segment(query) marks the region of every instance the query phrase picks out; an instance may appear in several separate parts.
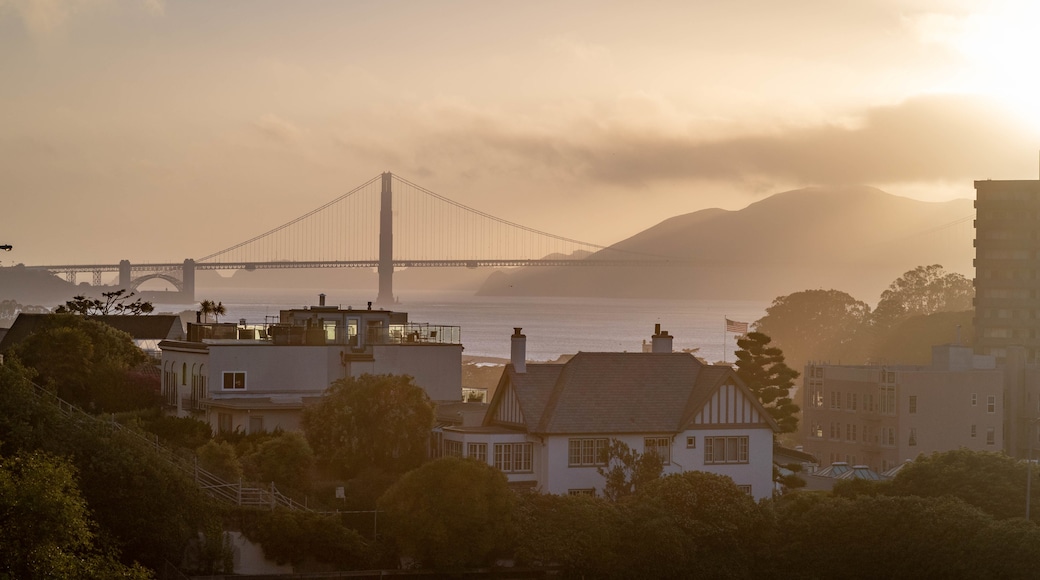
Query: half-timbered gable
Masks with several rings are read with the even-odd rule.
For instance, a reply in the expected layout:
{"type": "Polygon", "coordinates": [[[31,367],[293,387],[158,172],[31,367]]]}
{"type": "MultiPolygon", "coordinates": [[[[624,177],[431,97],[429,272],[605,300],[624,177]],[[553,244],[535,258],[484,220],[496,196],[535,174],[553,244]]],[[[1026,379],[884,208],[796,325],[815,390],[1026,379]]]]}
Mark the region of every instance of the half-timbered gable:
{"type": "Polygon", "coordinates": [[[732,370],[723,367],[713,369],[700,378],[701,383],[711,385],[699,389],[693,400],[691,411],[684,423],[685,428],[714,428],[777,427],[768,412],[751,392],[743,384],[732,370]]]}

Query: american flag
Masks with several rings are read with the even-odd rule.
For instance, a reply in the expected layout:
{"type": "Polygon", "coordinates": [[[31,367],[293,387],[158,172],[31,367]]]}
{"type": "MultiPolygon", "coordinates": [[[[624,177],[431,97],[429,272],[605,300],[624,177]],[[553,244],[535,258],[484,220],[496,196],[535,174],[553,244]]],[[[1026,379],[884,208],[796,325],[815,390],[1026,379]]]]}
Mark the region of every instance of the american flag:
{"type": "Polygon", "coordinates": [[[748,323],[735,321],[726,318],[725,321],[726,327],[726,331],[731,333],[746,334],[748,331],[748,323]]]}

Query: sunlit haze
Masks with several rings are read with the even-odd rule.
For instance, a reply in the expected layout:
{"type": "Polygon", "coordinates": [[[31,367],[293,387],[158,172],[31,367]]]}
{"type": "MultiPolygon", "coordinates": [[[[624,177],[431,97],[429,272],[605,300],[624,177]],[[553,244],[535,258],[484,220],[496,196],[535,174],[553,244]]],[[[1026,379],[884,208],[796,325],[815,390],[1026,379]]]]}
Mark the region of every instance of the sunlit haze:
{"type": "Polygon", "coordinates": [[[738,209],[776,192],[815,185],[864,184],[929,202],[972,197],[974,179],[1036,179],[1040,138],[1040,80],[1035,67],[1040,41],[1034,30],[1040,11],[1032,2],[906,0],[842,3],[819,0],[711,2],[452,2],[0,0],[0,243],[14,244],[2,265],[184,260],[223,249],[307,212],[387,170],[463,204],[530,227],[607,246],[672,216],[711,207],[738,209]]]}

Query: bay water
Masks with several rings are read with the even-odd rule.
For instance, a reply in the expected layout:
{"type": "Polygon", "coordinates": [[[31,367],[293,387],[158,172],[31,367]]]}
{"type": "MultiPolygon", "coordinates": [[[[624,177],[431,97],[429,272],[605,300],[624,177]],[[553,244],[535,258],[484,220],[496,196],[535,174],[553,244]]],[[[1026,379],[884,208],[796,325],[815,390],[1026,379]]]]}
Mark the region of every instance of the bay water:
{"type": "MultiPolygon", "coordinates": [[[[762,317],[769,303],[734,300],[675,300],[551,297],[475,296],[471,293],[454,291],[410,291],[391,309],[408,313],[410,322],[461,327],[464,356],[509,359],[512,328],[520,326],[527,338],[527,359],[534,361],[547,361],[578,352],[640,352],[644,339],[648,343],[657,323],[674,337],[673,350],[699,349],[696,354],[710,362],[733,361],[736,336],[725,332],[725,318],[750,323],[762,317]]],[[[222,288],[197,291],[198,297],[222,302],[227,311],[222,321],[246,320],[250,324],[276,320],[280,310],[318,305],[320,290],[258,288],[254,289],[222,288]]],[[[373,293],[368,290],[334,290],[324,290],[328,306],[365,308],[373,293]]],[[[156,304],[156,312],[177,312],[186,309],[185,305],[156,304]]]]}

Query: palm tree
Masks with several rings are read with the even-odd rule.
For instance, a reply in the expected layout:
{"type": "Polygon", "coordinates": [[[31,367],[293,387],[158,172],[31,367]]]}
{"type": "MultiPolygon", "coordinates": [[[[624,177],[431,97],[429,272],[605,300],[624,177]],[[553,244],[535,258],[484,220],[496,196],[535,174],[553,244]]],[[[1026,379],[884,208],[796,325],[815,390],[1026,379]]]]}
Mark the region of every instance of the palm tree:
{"type": "Polygon", "coordinates": [[[212,312],[215,318],[215,321],[219,323],[219,316],[226,314],[226,309],[221,302],[218,301],[217,304],[212,307],[212,312]]]}
{"type": "Polygon", "coordinates": [[[200,302],[200,311],[205,317],[205,321],[207,322],[210,315],[214,315],[215,321],[219,323],[219,316],[226,314],[226,310],[222,303],[223,302],[215,302],[211,300],[204,300],[200,302]]]}

